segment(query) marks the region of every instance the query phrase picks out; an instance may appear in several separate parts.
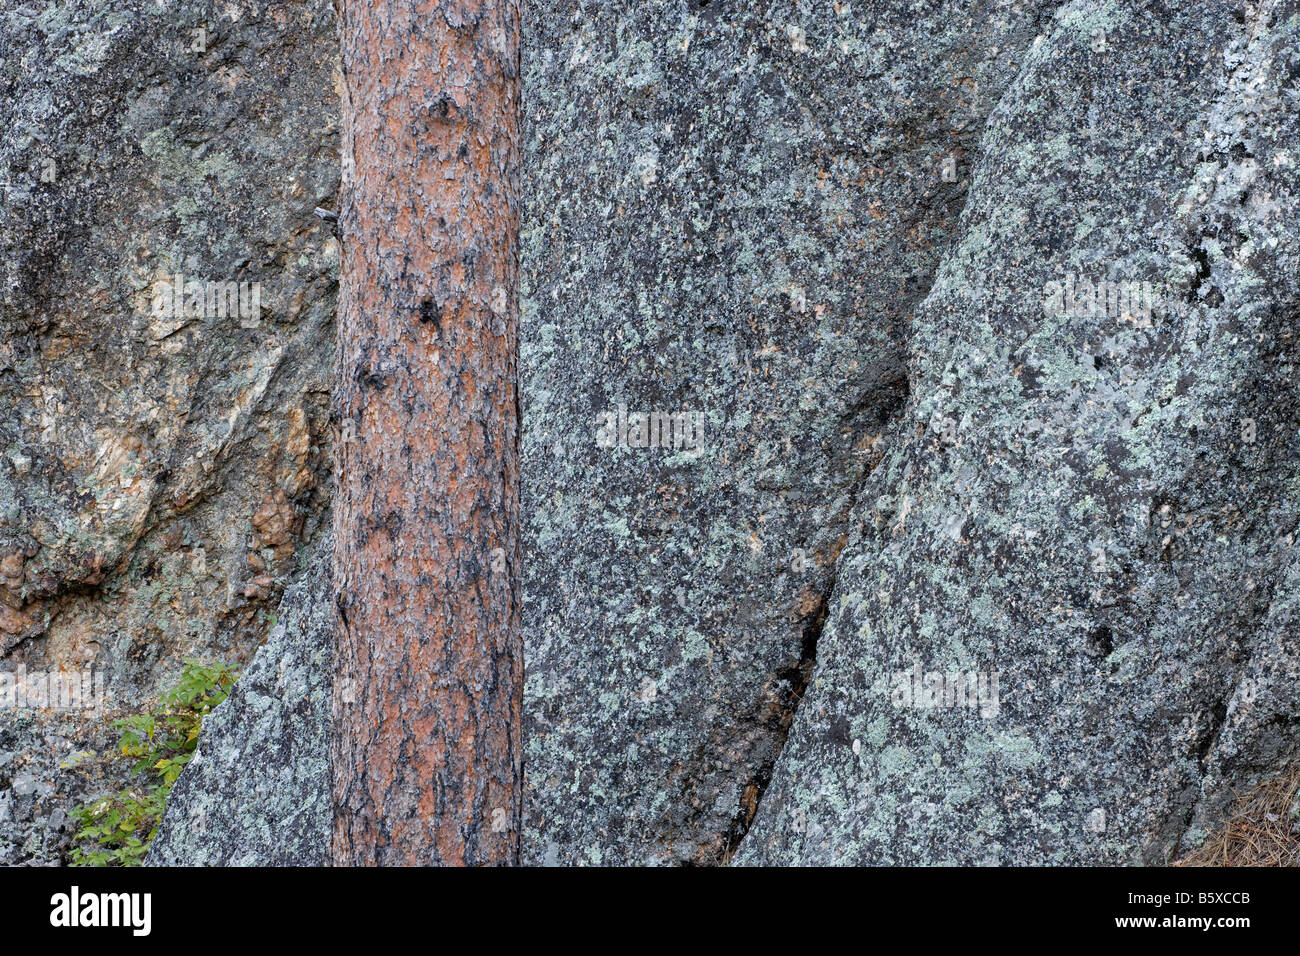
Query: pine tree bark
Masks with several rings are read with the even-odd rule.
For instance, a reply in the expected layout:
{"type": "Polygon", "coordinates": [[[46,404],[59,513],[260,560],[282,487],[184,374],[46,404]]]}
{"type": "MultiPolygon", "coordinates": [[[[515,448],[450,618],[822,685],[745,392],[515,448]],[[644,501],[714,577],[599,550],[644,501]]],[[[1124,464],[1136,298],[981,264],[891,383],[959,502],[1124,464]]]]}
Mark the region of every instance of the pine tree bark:
{"type": "Polygon", "coordinates": [[[517,578],[518,558],[517,249],[519,221],[519,12],[517,0],[343,0],[341,4],[344,140],[339,232],[343,247],[334,400],[338,425],[334,568],[339,616],[335,660],[333,764],[334,860],[340,865],[517,864],[522,794],[521,726],[523,666],[517,578]]]}

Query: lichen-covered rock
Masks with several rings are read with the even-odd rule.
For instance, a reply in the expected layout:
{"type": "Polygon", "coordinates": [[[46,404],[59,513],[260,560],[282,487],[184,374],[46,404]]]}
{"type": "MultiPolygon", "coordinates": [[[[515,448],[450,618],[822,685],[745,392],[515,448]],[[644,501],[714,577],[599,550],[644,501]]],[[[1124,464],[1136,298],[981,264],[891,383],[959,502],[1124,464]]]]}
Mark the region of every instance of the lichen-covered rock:
{"type": "Polygon", "coordinates": [[[1075,1],[1061,6],[1020,61],[1019,74],[985,125],[957,238],[910,327],[910,399],[882,462],[860,491],[812,681],[755,822],[736,856],[743,863],[996,864],[1160,863],[1194,844],[1231,789],[1276,773],[1298,755],[1295,533],[1300,519],[1300,396],[1296,379],[1300,236],[1300,8],[1293,2],[1167,4],[1161,12],[1075,1]],[[954,678],[976,679],[972,694],[954,678]]]}
{"type": "Polygon", "coordinates": [[[859,486],[883,451],[882,437],[907,396],[908,316],[926,295],[964,199],[968,160],[988,112],[1015,78],[1046,4],[866,2],[531,4],[525,17],[525,185],[522,374],[528,742],[527,857],[537,863],[716,863],[727,859],[754,811],[806,682],[859,486]],[[700,433],[668,433],[668,447],[640,447],[620,410],[699,414],[700,433]]]}
{"type": "Polygon", "coordinates": [[[149,851],[148,863],[160,865],[326,865],[331,819],[329,792],[330,661],[335,613],[330,571],[332,538],[326,536],[303,579],[286,589],[272,631],[226,699],[205,720],[197,751],[171,793],[162,826],[149,851]]]}
{"type": "MultiPolygon", "coordinates": [[[[67,753],[95,746],[107,719],[136,710],[175,675],[183,658],[244,660],[265,636],[267,615],[296,570],[294,551],[319,523],[328,499],[328,401],[337,259],[333,228],[313,211],[332,206],[337,180],[336,30],[329,0],[266,4],[240,0],[61,0],[0,6],[0,669],[100,668],[109,674],[110,707],[82,734],[43,736],[44,721],[0,711],[16,753],[50,752],[49,803],[66,811],[80,797],[72,775],[56,770],[67,753]]],[[[39,847],[26,861],[57,860],[66,843],[36,838],[45,818],[0,827],[0,840],[39,847]]]]}
{"type": "Polygon", "coordinates": [[[83,712],[65,713],[24,710],[0,712],[0,866],[31,864],[53,865],[63,860],[75,828],[69,811],[80,801],[120,787],[120,766],[95,759],[98,753],[112,749],[118,739],[105,722],[83,712]]]}

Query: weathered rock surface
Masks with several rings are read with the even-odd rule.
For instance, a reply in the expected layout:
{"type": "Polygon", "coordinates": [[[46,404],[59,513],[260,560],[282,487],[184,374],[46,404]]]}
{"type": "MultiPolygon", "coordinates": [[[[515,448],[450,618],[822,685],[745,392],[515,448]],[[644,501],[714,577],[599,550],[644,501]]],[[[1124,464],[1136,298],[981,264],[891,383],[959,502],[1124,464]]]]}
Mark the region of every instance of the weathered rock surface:
{"type": "Polygon", "coordinates": [[[98,752],[112,750],[117,739],[108,726],[94,715],[23,710],[0,714],[0,866],[28,864],[53,865],[62,860],[75,828],[69,814],[78,798],[118,789],[124,767],[95,759],[98,752]]]}
{"type": "Polygon", "coordinates": [[[927,293],[965,198],[966,164],[985,121],[1048,17],[1046,4],[876,2],[763,5],[558,3],[530,6],[524,55],[527,152],[523,328],[524,512],[528,523],[524,594],[529,706],[527,852],[534,863],[716,863],[726,859],[749,823],[804,688],[859,486],[881,456],[889,424],[907,399],[908,318],[927,293]],[[704,422],[700,449],[596,447],[598,417],[624,404],[628,411],[699,412],[704,422]]]}
{"type": "Polygon", "coordinates": [[[767,794],[736,859],[748,863],[1160,863],[1195,843],[1231,789],[1272,775],[1297,756],[1296,529],[1300,516],[1300,406],[1296,386],[1300,177],[1300,9],[1293,3],[1169,5],[1160,14],[1075,2],[1060,7],[982,132],[957,241],[912,322],[909,370],[912,394],[886,455],[860,492],[813,678],[767,794]],[[1075,315],[1048,284],[1076,280],[1153,283],[1154,310],[1116,304],[1075,315]],[[993,706],[938,705],[896,675],[920,672],[998,675],[993,706]]]}
{"type": "MultiPolygon", "coordinates": [[[[68,810],[83,794],[73,775],[56,769],[74,750],[100,749],[103,719],[136,710],[174,676],[183,657],[242,661],[258,646],[281,590],[296,572],[295,549],[316,527],[328,499],[328,407],[338,247],[330,226],[312,213],[332,205],[337,182],[337,100],[333,85],[335,28],[329,0],[280,3],[64,0],[0,6],[0,668],[75,669],[92,664],[109,672],[112,707],[92,727],[46,735],[31,714],[0,713],[14,753],[41,756],[50,805],[68,810]],[[234,300],[195,296],[175,311],[164,292],[180,273],[186,283],[237,283],[234,300]]],[[[57,860],[64,844],[39,835],[51,817],[39,813],[15,828],[0,824],[0,859],[57,860]]]]}
{"type": "Polygon", "coordinates": [[[332,811],[329,800],[330,659],[335,611],[330,571],[332,539],[327,535],[311,562],[304,579],[285,590],[273,629],[224,702],[205,719],[200,745],[169,797],[167,812],[146,862],[159,865],[326,865],[332,811]]]}

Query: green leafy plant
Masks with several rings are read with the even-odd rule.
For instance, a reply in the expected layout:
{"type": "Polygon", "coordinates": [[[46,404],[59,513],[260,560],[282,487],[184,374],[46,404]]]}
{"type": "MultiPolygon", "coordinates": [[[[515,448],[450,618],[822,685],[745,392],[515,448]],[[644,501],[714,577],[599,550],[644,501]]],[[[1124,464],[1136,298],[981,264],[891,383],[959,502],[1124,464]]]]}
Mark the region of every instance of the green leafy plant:
{"type": "Polygon", "coordinates": [[[237,675],[234,668],[219,662],[210,664],[186,660],[177,684],[163,694],[156,710],[114,721],[114,727],[121,731],[119,746],[121,756],[136,760],[131,771],[140,778],[135,786],[98,798],[75,809],[71,815],[78,828],[71,860],[73,866],[139,866],[160,824],[167,799],[177,779],[194,754],[203,718],[225,699],[237,675]]]}

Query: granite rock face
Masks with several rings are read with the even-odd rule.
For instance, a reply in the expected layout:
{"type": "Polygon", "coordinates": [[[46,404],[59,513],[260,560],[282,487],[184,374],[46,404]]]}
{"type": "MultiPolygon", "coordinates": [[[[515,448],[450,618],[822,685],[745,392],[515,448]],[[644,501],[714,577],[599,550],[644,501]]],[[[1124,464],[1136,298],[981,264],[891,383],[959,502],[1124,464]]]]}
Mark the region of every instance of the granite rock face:
{"type": "Polygon", "coordinates": [[[877,464],[908,395],[909,319],[929,290],[964,203],[967,168],[988,114],[1018,75],[1020,60],[1050,19],[1047,4],[877,3],[776,3],[754,7],[698,3],[533,5],[525,22],[526,207],[524,228],[523,445],[529,795],[524,846],[534,863],[714,863],[727,860],[752,818],[805,686],[862,482],[877,464]],[[625,440],[621,412],[697,414],[699,429],[639,448],[636,419],[625,440]],[[597,434],[609,412],[612,434],[597,434]]]}
{"type": "Polygon", "coordinates": [[[1296,530],[1300,517],[1300,403],[1296,385],[1300,176],[1300,8],[1293,3],[1167,5],[1161,12],[1073,2],[1057,10],[984,127],[956,240],[910,326],[909,401],[883,460],[860,491],[813,677],[761,808],[736,857],[743,863],[1002,864],[1161,863],[1197,842],[1231,790],[1272,775],[1297,757],[1296,530]]]}
{"type": "Polygon", "coordinates": [[[62,861],[75,829],[69,813],[83,795],[88,797],[120,788],[122,768],[112,763],[106,765],[94,758],[98,752],[112,750],[117,739],[100,715],[79,711],[67,713],[22,709],[0,715],[0,865],[52,865],[62,861]]]}
{"type": "Polygon", "coordinates": [[[0,795],[23,773],[34,774],[45,797],[20,825],[0,824],[0,860],[57,862],[67,843],[43,832],[86,794],[76,775],[59,769],[75,752],[104,749],[106,720],[138,709],[172,679],[185,657],[242,661],[259,645],[282,588],[298,573],[297,548],[317,527],[328,503],[328,400],[338,243],[315,207],[332,207],[337,185],[336,29],[329,0],[284,3],[66,0],[32,3],[6,1],[0,14],[0,670],[99,670],[108,674],[109,706],[96,716],[0,711],[0,734],[24,769],[0,773],[0,795]]]}
{"type": "Polygon", "coordinates": [[[330,659],[335,613],[330,571],[332,539],[328,534],[314,555],[304,579],[286,589],[269,636],[240,677],[228,698],[205,719],[200,745],[169,797],[166,817],[149,851],[149,865],[231,865],[314,866],[327,864],[331,815],[329,792],[330,659]]]}

